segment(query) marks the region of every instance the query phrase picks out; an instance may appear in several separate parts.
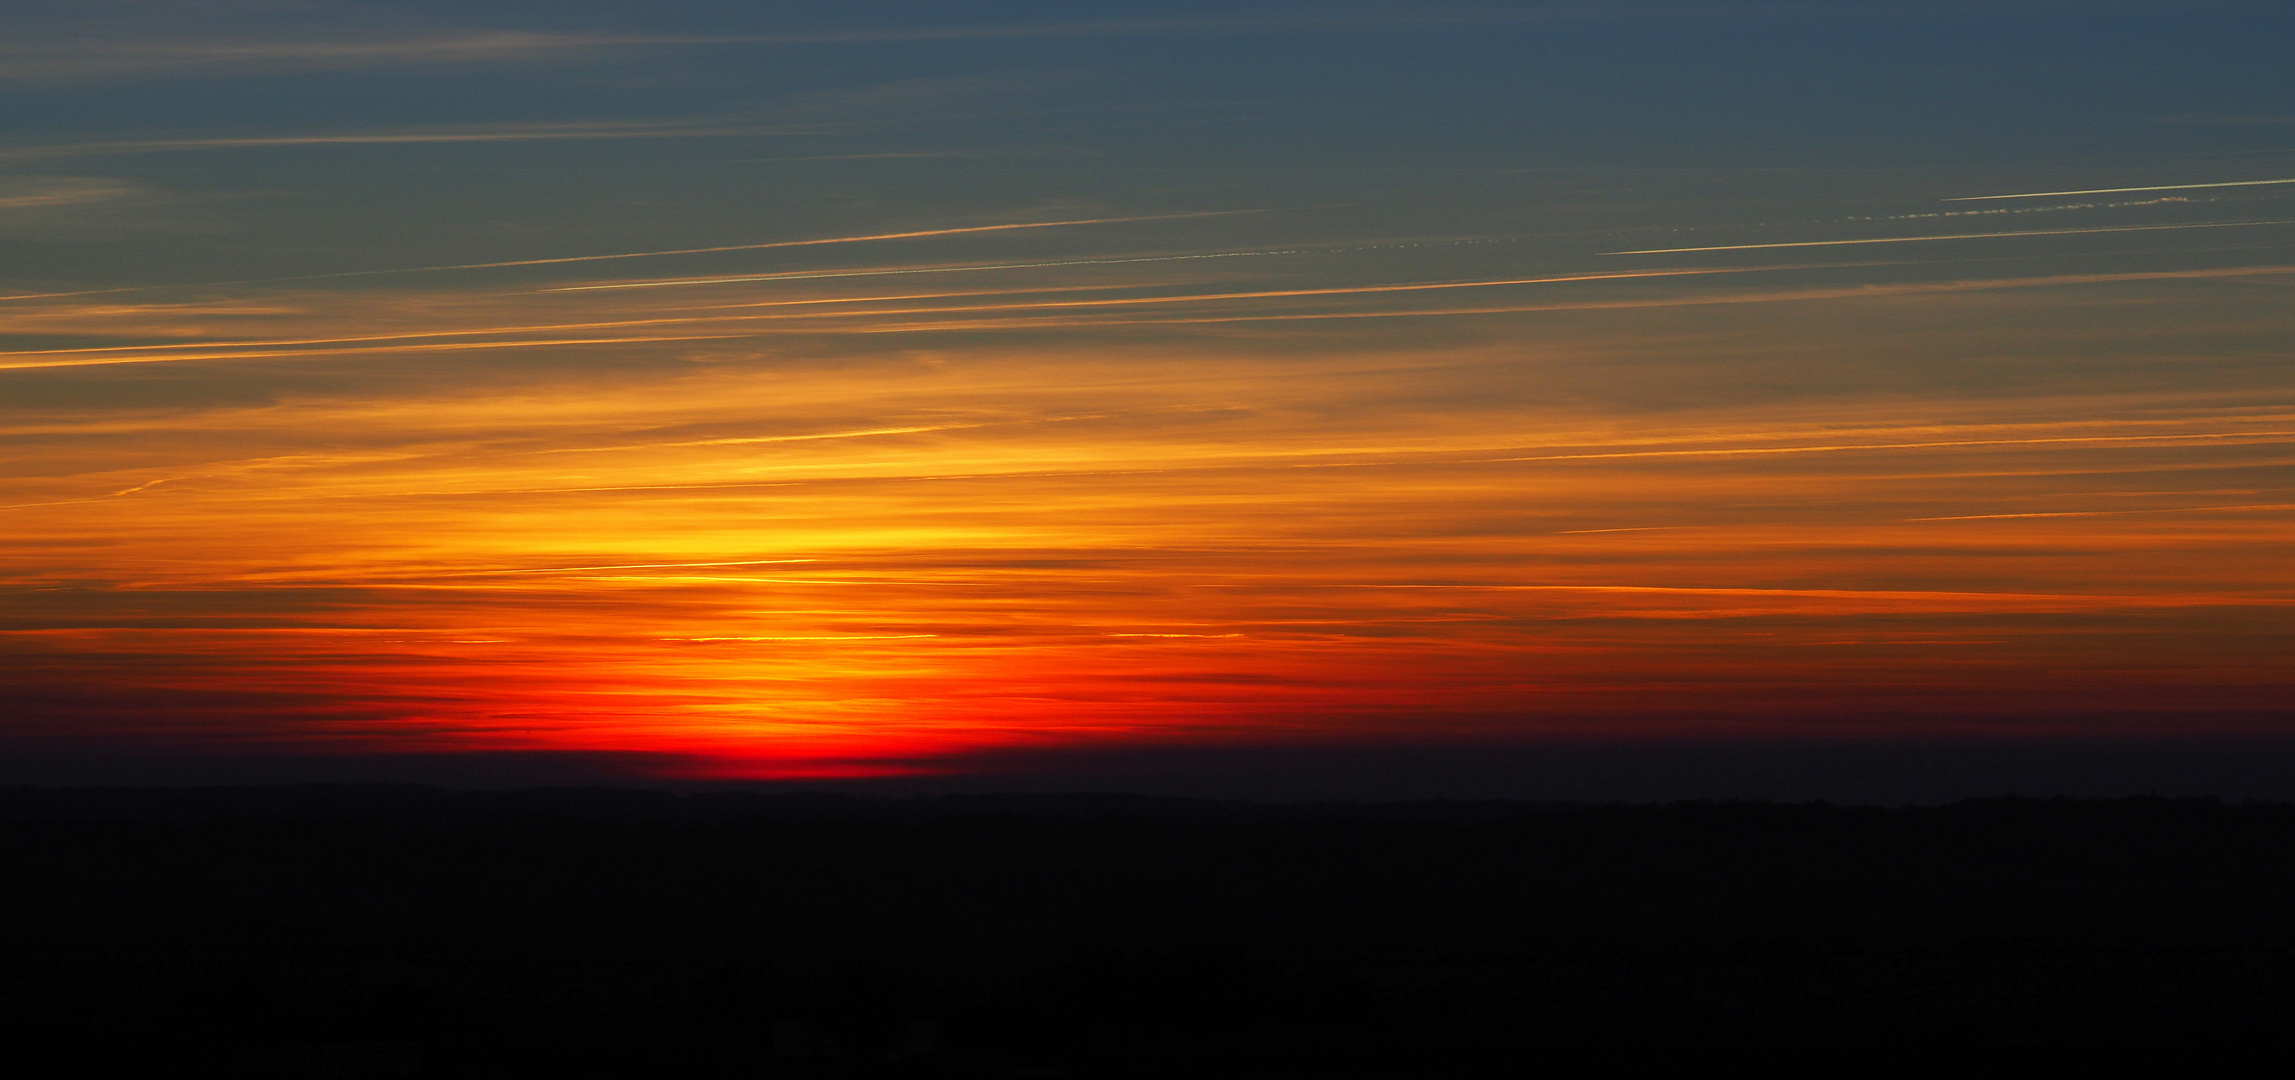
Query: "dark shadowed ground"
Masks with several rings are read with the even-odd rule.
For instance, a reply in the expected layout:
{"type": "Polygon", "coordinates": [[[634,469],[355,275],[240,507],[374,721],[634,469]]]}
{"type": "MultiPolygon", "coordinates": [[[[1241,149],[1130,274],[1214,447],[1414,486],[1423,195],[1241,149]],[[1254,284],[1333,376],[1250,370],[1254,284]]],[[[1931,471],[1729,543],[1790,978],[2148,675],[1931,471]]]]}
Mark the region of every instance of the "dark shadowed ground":
{"type": "Polygon", "coordinates": [[[188,789],[12,789],[0,794],[5,1012],[16,1048],[59,1047],[90,1070],[285,1076],[1436,1076],[1748,1068],[1789,1075],[2128,1065],[2229,1074],[2289,1021],[2295,998],[2295,806],[2188,799],[1996,799],[1897,810],[1812,804],[1259,803],[1080,794],[881,798],[579,789],[479,793],[406,785],[188,789]]]}

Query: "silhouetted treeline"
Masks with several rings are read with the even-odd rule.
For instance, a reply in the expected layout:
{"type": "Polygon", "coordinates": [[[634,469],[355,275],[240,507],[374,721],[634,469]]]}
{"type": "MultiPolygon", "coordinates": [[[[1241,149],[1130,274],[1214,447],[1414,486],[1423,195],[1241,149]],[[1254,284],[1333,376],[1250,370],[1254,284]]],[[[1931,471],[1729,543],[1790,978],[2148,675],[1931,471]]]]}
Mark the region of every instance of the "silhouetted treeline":
{"type": "Polygon", "coordinates": [[[1746,803],[1604,808],[1487,803],[1288,806],[1102,796],[989,796],[902,800],[601,790],[459,793],[418,787],[0,791],[0,951],[11,1045],[60,1047],[96,1068],[282,1076],[1409,1075],[1741,1065],[1777,1074],[1921,1072],[2012,1063],[2051,1069],[2145,1058],[2180,1069],[2227,1067],[2295,1015],[2295,806],[2183,800],[1994,800],[1900,810],[1746,803]]]}

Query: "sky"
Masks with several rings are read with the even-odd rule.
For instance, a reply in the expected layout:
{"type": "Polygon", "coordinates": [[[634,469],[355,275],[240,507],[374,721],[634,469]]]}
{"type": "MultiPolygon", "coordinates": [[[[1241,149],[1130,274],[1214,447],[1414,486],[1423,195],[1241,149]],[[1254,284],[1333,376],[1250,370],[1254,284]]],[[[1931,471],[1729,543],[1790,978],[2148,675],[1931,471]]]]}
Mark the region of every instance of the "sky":
{"type": "Polygon", "coordinates": [[[2071,743],[2295,738],[2295,87],[2284,71],[2295,15],[2269,3],[1619,3],[1587,4],[8,2],[0,25],[0,751],[190,762],[586,754],[638,776],[747,781],[957,776],[1042,755],[1498,751],[1529,746],[2071,743]]]}

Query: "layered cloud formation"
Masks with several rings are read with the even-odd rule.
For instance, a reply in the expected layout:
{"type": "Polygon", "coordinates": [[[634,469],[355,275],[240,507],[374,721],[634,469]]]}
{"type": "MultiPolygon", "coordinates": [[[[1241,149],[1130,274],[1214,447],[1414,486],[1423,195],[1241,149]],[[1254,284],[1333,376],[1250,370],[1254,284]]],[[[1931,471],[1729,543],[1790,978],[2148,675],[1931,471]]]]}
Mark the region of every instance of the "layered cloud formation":
{"type": "MultiPolygon", "coordinates": [[[[793,776],[925,772],[1010,748],[1576,739],[2284,734],[2295,613],[2295,386],[2288,378],[2295,203],[2286,154],[1951,170],[1890,161],[1858,171],[1488,163],[1426,145],[1356,164],[1310,137],[1296,167],[1254,158],[1253,139],[1312,132],[1319,117],[1272,98],[1228,110],[1260,135],[1204,134],[1202,103],[1094,89],[1066,102],[1009,89],[1064,57],[1038,43],[963,54],[971,114],[814,75],[761,95],[794,106],[603,119],[422,100],[326,130],[283,114],[231,124],[228,86],[193,121],[132,130],[105,110],[112,65],[144,45],[99,42],[13,73],[60,81],[82,119],[19,141],[0,189],[0,232],[29,239],[0,296],[0,612],[13,744],[318,752],[567,749],[675,754],[710,775],[793,776]]],[[[1081,31],[734,27],[711,41],[1065,41],[1081,31]]],[[[638,54],[558,60],[558,79],[629,79],[638,54]]],[[[244,76],[352,93],[303,57],[244,76]]],[[[1281,62],[1364,47],[1347,27],[1319,26],[1281,62]]],[[[739,86],[741,75],[667,65],[652,77],[739,86]]],[[[372,28],[338,35],[373,79],[372,28]]],[[[665,106],[683,93],[571,89],[665,106]]],[[[683,30],[617,30],[653,49],[683,30]]],[[[541,26],[533,41],[605,31],[541,26]]]]}

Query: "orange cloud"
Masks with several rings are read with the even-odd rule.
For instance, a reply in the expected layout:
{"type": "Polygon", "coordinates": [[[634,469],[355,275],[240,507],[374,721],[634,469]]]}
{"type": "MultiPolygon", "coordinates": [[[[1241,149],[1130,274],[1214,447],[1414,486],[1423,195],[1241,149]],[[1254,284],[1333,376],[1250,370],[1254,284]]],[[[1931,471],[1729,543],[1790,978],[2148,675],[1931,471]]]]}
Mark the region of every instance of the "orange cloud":
{"type": "Polygon", "coordinates": [[[2295,636],[2295,403],[2229,376],[2177,388],[2099,378],[2120,349],[2150,357],[2204,339],[2216,363],[2277,348],[2271,268],[1814,290],[1798,281],[1704,293],[1696,280],[1598,274],[1294,289],[1180,280],[1011,281],[1010,290],[886,297],[770,282],[672,303],[659,293],[297,292],[166,305],[13,307],[5,327],[78,341],[10,354],[11,378],[94,379],[123,396],[165,370],[167,392],[138,407],[22,412],[0,429],[13,465],[0,486],[0,653],[14,674],[13,734],[346,749],[531,748],[663,751],[706,758],[723,775],[836,775],[929,768],[936,757],[1017,745],[1392,738],[2250,730],[2284,721],[2286,644],[2295,636]],[[1067,335],[1074,308],[1209,304],[1236,320],[1368,314],[1388,293],[1496,286],[1570,290],[1575,310],[1518,311],[1438,337],[1405,328],[1265,334],[1184,323],[1123,337],[1067,335]],[[2026,391],[1978,398],[1874,350],[1900,340],[1939,371],[2016,355],[2026,391]],[[841,305],[834,317],[770,339],[710,331],[728,303],[841,305]],[[2112,289],[2186,288],[2190,310],[2119,336],[2112,289]],[[1808,302],[1797,323],[1721,297],[1808,302]],[[943,330],[883,337],[921,310],[946,313],[943,330]],[[1042,293],[1088,286],[1140,294],[1045,301],[1042,293]]]}

